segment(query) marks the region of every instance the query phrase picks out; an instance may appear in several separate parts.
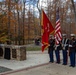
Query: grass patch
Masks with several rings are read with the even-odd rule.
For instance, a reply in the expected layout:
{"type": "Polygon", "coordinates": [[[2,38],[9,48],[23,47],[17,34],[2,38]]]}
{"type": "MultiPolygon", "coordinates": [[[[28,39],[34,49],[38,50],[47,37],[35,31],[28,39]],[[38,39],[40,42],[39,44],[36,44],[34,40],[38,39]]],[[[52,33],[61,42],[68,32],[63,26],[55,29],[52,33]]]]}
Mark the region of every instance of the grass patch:
{"type": "Polygon", "coordinates": [[[41,46],[34,46],[32,47],[26,47],[26,50],[29,51],[40,51],[41,50],[41,46]]]}
{"type": "MultiPolygon", "coordinates": [[[[32,46],[30,47],[26,47],[26,51],[41,51],[41,46],[32,46]]],[[[48,48],[44,49],[47,50],[47,49],[48,48]]]]}

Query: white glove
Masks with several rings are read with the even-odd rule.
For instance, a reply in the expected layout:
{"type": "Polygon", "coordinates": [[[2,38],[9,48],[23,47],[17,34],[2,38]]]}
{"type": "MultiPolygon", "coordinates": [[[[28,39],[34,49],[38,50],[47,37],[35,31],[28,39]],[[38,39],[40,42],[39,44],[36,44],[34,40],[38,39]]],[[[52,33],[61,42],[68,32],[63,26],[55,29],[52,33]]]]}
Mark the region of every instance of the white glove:
{"type": "Polygon", "coordinates": [[[69,45],[69,47],[72,47],[72,45],[69,45]]]}

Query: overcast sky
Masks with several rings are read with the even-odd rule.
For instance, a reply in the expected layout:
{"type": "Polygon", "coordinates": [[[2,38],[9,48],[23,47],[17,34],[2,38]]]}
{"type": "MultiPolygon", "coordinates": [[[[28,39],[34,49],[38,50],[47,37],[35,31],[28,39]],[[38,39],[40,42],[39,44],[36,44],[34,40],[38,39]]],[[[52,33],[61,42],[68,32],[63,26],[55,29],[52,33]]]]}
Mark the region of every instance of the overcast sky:
{"type": "MultiPolygon", "coordinates": [[[[39,5],[38,6],[40,9],[41,7],[47,7],[47,0],[39,0],[39,5]],[[43,1],[43,2],[42,1],[43,1]],[[41,2],[42,2],[42,3],[41,2]],[[42,4],[43,3],[43,4],[42,4]]],[[[35,7],[35,10],[34,9],[35,13],[34,13],[35,15],[40,15],[38,14],[38,10],[37,7],[35,7]]],[[[30,9],[33,8],[33,5],[31,5],[30,9]]],[[[27,9],[29,9],[29,6],[27,6],[27,9]]],[[[3,0],[0,0],[0,1],[3,1],[3,0]]],[[[37,5],[36,3],[33,3],[37,5]]],[[[74,0],[75,2],[76,0],[74,0]]]]}

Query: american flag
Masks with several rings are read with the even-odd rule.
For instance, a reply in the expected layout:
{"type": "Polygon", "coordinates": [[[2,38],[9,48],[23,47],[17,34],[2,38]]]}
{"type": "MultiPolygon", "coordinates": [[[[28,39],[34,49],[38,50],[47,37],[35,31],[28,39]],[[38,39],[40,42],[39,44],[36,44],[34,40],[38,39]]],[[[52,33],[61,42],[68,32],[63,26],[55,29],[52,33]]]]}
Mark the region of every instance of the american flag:
{"type": "Polygon", "coordinates": [[[55,33],[55,41],[57,46],[59,44],[59,40],[60,42],[62,40],[61,29],[60,22],[59,13],[59,8],[56,13],[56,20],[55,33]]]}

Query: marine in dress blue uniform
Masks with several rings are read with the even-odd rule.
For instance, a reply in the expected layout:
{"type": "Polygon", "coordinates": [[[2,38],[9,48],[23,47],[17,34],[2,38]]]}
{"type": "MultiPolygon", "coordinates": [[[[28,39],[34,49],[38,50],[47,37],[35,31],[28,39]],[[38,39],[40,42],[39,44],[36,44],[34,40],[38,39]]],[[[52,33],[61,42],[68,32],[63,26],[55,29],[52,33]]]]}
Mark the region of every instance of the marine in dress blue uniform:
{"type": "Polygon", "coordinates": [[[49,55],[50,61],[48,61],[53,63],[54,61],[54,56],[53,55],[54,51],[55,39],[54,41],[53,36],[50,36],[49,41],[48,53],[49,55]]]}
{"type": "Polygon", "coordinates": [[[60,50],[62,49],[61,42],[59,42],[59,44],[55,46],[55,51],[56,59],[56,63],[60,64],[60,50]]]}
{"type": "Polygon", "coordinates": [[[67,53],[69,44],[69,39],[66,38],[66,34],[63,34],[62,45],[62,49],[63,61],[63,65],[67,65],[68,59],[68,51],[67,53]]]}
{"type": "Polygon", "coordinates": [[[75,34],[71,34],[71,39],[69,43],[69,53],[70,61],[70,65],[71,67],[75,67],[75,56],[76,44],[75,34]]]}

